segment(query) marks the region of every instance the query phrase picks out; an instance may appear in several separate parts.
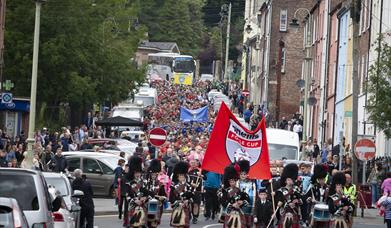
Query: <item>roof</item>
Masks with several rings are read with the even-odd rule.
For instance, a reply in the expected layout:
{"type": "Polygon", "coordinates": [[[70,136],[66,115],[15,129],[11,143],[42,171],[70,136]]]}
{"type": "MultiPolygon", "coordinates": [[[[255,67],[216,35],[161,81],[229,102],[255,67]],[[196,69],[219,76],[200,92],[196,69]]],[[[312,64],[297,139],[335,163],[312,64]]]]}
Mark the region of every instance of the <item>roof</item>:
{"type": "Polygon", "coordinates": [[[174,42],[152,42],[146,41],[141,43],[140,42],[139,48],[155,49],[159,51],[169,51],[171,52],[176,49],[176,53],[177,51],[179,54],[179,49],[176,43],[174,42]]]}
{"type": "Polygon", "coordinates": [[[115,116],[117,117],[110,117],[96,122],[96,125],[105,126],[143,126],[143,122],[142,122],[132,119],[119,116],[115,116]]]}

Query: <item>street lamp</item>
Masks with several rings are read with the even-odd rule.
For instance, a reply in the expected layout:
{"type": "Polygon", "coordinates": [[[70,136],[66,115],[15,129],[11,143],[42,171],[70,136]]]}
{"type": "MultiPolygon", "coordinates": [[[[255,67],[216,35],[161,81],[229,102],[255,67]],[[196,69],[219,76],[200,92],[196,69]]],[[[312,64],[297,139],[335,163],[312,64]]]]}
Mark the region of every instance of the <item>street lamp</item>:
{"type": "Polygon", "coordinates": [[[33,146],[35,142],[34,131],[35,131],[36,101],[37,83],[38,61],[39,46],[40,24],[40,15],[42,3],[47,1],[45,0],[36,0],[35,23],[34,35],[33,52],[32,68],[31,91],[30,100],[29,121],[29,125],[27,142],[28,144],[27,151],[27,155],[25,159],[27,167],[31,167],[32,169],[33,163],[33,146]]]}
{"type": "MultiPolygon", "coordinates": [[[[304,69],[305,73],[304,74],[304,95],[303,110],[304,114],[303,123],[303,141],[307,141],[307,127],[308,117],[307,113],[308,105],[308,95],[310,75],[310,70],[312,58],[311,55],[311,45],[308,38],[312,37],[311,30],[310,28],[305,30],[304,38],[305,44],[305,54],[306,52],[304,59],[304,69]]],[[[305,8],[298,8],[295,12],[293,17],[290,23],[289,22],[289,27],[296,33],[297,33],[300,27],[300,25],[298,21],[297,13],[300,11],[304,11],[306,13],[304,17],[304,18],[310,15],[311,14],[309,10],[305,8]]],[[[313,104],[313,99],[311,101],[313,104]]]]}

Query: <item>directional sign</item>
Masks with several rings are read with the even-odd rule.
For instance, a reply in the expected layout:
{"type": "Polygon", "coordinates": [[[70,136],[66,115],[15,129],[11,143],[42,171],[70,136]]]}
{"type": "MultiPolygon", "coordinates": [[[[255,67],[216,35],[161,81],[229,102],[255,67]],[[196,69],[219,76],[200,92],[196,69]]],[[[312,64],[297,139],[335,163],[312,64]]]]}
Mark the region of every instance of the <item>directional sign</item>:
{"type": "Polygon", "coordinates": [[[366,161],[370,160],[374,158],[376,154],[376,146],[374,142],[368,139],[362,139],[358,141],[357,141],[355,145],[355,153],[356,157],[362,161],[366,161]]]}
{"type": "Polygon", "coordinates": [[[8,104],[12,103],[13,97],[12,93],[2,93],[2,103],[4,104],[8,104]]]}
{"type": "Polygon", "coordinates": [[[164,129],[160,128],[155,128],[151,130],[150,129],[149,136],[149,141],[153,146],[157,146],[157,147],[161,146],[166,142],[167,138],[167,133],[164,129]]]}

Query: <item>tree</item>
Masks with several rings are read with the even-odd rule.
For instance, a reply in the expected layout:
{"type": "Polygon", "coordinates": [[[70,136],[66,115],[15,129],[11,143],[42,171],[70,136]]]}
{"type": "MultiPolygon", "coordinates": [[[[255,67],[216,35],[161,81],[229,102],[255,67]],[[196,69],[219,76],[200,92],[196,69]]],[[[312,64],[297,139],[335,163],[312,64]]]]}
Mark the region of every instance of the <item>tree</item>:
{"type": "Polygon", "coordinates": [[[179,1],[173,0],[143,0],[140,4],[140,8],[139,19],[141,24],[145,25],[148,29],[148,33],[150,41],[169,42],[176,42],[178,45],[182,53],[195,56],[199,53],[203,35],[204,29],[202,18],[203,15],[201,10],[203,5],[203,0],[183,0],[179,1]]]}
{"type": "MultiPolygon", "coordinates": [[[[135,29],[131,22],[137,17],[138,7],[118,0],[108,0],[97,2],[96,6],[92,6],[90,0],[68,0],[64,1],[48,2],[42,6],[37,101],[37,106],[48,109],[43,116],[47,122],[59,122],[59,116],[53,116],[60,107],[70,107],[72,112],[80,113],[91,108],[92,104],[107,101],[114,104],[127,98],[129,94],[144,78],[143,71],[137,69],[131,60],[144,33],[145,29],[135,29]]],[[[6,77],[15,81],[15,94],[19,96],[29,96],[31,75],[32,43],[34,26],[34,2],[15,0],[7,4],[5,44],[5,71],[6,77]]],[[[61,120],[60,122],[69,122],[66,120],[61,120]]]]}
{"type": "Polygon", "coordinates": [[[369,118],[372,123],[376,125],[377,129],[382,130],[387,138],[391,138],[391,46],[383,40],[381,36],[377,39],[378,45],[376,50],[379,56],[377,60],[370,68],[369,75],[369,79],[367,85],[367,91],[369,96],[367,108],[369,114],[369,118]]]}

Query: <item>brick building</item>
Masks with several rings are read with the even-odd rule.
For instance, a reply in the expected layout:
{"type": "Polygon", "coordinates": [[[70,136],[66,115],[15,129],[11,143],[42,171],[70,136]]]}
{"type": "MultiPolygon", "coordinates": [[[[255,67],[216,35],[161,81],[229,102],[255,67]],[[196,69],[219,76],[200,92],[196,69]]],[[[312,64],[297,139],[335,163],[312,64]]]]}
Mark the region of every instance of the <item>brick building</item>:
{"type": "MultiPolygon", "coordinates": [[[[245,52],[243,53],[246,72],[244,79],[244,87],[250,90],[250,100],[257,105],[265,105],[267,108],[273,122],[277,121],[283,117],[289,118],[295,113],[300,111],[301,92],[296,83],[302,76],[302,65],[305,54],[303,44],[304,31],[303,26],[297,31],[289,28],[289,24],[294,16],[296,10],[300,8],[309,8],[313,1],[309,0],[278,0],[268,1],[246,0],[245,29],[250,27],[252,32],[244,35],[245,52]]],[[[299,20],[304,20],[307,13],[299,10],[296,15],[299,20]]]]}

